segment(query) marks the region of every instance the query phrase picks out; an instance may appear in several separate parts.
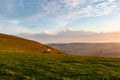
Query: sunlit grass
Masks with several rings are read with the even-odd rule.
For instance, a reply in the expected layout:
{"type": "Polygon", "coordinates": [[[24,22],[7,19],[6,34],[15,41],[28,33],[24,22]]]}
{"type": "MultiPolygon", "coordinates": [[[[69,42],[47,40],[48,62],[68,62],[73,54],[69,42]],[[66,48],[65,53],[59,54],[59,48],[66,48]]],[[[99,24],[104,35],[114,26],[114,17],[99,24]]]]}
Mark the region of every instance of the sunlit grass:
{"type": "Polygon", "coordinates": [[[41,53],[46,49],[50,49],[51,51],[51,53],[56,54],[66,54],[66,53],[59,50],[53,48],[45,45],[41,43],[39,43],[35,41],[30,40],[18,37],[10,35],[2,34],[0,34],[0,51],[11,52],[9,51],[14,52],[25,52],[26,54],[26,52],[41,53]]]}
{"type": "Polygon", "coordinates": [[[61,55],[53,55],[49,54],[45,55],[46,54],[27,53],[18,53],[4,52],[0,52],[0,80],[119,80],[120,78],[120,59],[118,58],[107,58],[89,57],[79,56],[61,55]]]}

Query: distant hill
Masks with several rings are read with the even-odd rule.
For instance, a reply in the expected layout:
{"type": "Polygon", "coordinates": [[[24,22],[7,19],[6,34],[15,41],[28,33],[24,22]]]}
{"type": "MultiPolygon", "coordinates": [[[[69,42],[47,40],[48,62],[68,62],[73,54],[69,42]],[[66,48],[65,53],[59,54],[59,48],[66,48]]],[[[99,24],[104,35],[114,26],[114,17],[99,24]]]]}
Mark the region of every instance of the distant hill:
{"type": "Polygon", "coordinates": [[[0,34],[0,51],[9,52],[31,52],[38,53],[42,53],[46,50],[49,49],[51,54],[67,54],[65,53],[64,52],[53,48],[45,45],[37,42],[35,41],[29,40],[22,38],[14,36],[4,34],[0,34]]]}
{"type": "Polygon", "coordinates": [[[80,55],[96,56],[109,57],[120,57],[120,43],[67,43],[69,44],[65,43],[61,43],[63,44],[48,44],[48,45],[61,50],[67,52],[71,54],[80,55]]]}

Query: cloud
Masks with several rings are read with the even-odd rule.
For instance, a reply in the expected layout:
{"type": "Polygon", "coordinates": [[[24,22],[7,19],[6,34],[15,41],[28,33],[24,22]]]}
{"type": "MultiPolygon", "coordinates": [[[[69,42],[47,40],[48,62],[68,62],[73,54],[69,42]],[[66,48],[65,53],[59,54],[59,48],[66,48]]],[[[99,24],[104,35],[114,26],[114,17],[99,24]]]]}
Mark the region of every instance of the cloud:
{"type": "Polygon", "coordinates": [[[107,15],[111,13],[114,13],[114,10],[117,9],[119,10],[119,6],[120,4],[118,0],[89,0],[91,1],[85,0],[34,0],[36,1],[30,0],[2,0],[1,2],[0,0],[0,4],[2,7],[0,9],[0,14],[4,15],[9,16],[20,18],[37,19],[38,19],[44,16],[45,16],[62,17],[63,19],[63,17],[67,19],[70,19],[75,17],[76,16],[82,16],[87,17],[88,15],[91,16],[96,16],[107,15]]]}
{"type": "Polygon", "coordinates": [[[24,31],[31,32],[31,33],[36,31],[38,33],[41,31],[49,33],[51,33],[55,32],[62,30],[67,28],[65,27],[69,27],[69,24],[73,22],[75,22],[76,19],[80,19],[81,17],[85,17],[98,16],[107,15],[115,13],[119,12],[118,13],[119,15],[120,11],[120,0],[0,0],[0,6],[3,6],[1,7],[0,8],[0,19],[1,23],[0,24],[1,28],[0,28],[3,33],[3,31],[8,32],[6,31],[10,32],[10,31],[15,33],[15,32],[19,33],[24,31]],[[31,25],[35,26],[37,25],[38,27],[33,30],[27,27],[30,25],[31,27],[31,25]],[[43,18],[48,18],[52,20],[48,21],[45,19],[43,18]],[[49,24],[46,24],[47,22],[49,24]],[[47,27],[49,26],[50,24],[50,27],[47,27]],[[43,24],[42,22],[43,20],[43,24]],[[44,25],[48,25],[46,26],[44,25]],[[33,20],[34,19],[36,20],[33,20]],[[55,21],[52,21],[53,20],[55,21]],[[47,29],[48,28],[50,29],[47,29]],[[45,31],[44,30],[45,28],[45,31]]]}
{"type": "Polygon", "coordinates": [[[25,32],[29,33],[32,32],[32,31],[26,28],[24,28],[20,26],[10,26],[8,27],[0,26],[0,31],[1,33],[12,34],[16,35],[17,34],[25,32]]]}
{"type": "Polygon", "coordinates": [[[84,0],[65,0],[61,2],[65,3],[66,6],[71,8],[79,6],[79,5],[84,3],[86,1],[84,0]]]}
{"type": "Polygon", "coordinates": [[[109,0],[107,1],[111,3],[117,1],[115,0],[109,0]]]}
{"type": "Polygon", "coordinates": [[[34,34],[24,33],[19,34],[19,36],[30,39],[35,40],[39,42],[48,43],[65,43],[80,42],[89,42],[93,43],[98,42],[96,43],[107,42],[120,42],[120,32],[99,32],[99,33],[88,31],[86,31],[82,30],[84,31],[69,29],[67,29],[67,30],[59,32],[59,33],[54,34],[38,33],[34,34]]]}
{"type": "Polygon", "coordinates": [[[7,20],[5,21],[11,24],[19,24],[21,22],[17,20],[7,20]]]}
{"type": "Polygon", "coordinates": [[[13,34],[17,34],[25,32],[31,33],[33,31],[28,28],[24,27],[23,27],[19,25],[20,23],[20,21],[16,20],[12,20],[8,19],[10,20],[0,20],[0,32],[2,33],[13,34]]]}

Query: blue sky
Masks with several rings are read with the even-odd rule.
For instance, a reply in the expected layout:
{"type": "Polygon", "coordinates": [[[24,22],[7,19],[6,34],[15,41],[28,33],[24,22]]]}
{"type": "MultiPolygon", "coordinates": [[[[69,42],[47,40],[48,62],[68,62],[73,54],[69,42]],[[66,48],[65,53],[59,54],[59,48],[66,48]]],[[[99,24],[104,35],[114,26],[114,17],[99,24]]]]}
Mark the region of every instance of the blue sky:
{"type": "Polygon", "coordinates": [[[26,33],[30,33],[34,34],[39,33],[43,33],[54,34],[67,29],[72,30],[82,30],[98,32],[103,31],[120,31],[120,0],[0,0],[0,32],[3,33],[15,34],[26,33]]]}

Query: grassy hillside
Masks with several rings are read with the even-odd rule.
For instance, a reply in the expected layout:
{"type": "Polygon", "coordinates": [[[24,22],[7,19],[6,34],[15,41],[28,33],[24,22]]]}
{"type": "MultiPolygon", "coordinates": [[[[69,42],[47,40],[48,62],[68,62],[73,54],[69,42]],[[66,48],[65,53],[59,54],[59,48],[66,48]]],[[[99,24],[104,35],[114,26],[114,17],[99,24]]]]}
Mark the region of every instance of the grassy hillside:
{"type": "Polygon", "coordinates": [[[0,80],[120,80],[120,59],[118,58],[109,58],[91,57],[74,56],[66,55],[57,55],[43,54],[25,53],[19,53],[21,54],[14,52],[0,52],[0,80]]]}
{"type": "Polygon", "coordinates": [[[51,53],[56,54],[64,54],[64,52],[58,50],[50,47],[37,42],[25,39],[18,37],[13,36],[4,34],[0,34],[0,51],[9,52],[28,52],[41,53],[46,49],[50,49],[51,51],[51,53]]]}
{"type": "Polygon", "coordinates": [[[64,44],[65,43],[61,44],[49,44],[49,46],[51,46],[60,50],[73,54],[77,55],[81,55],[96,56],[111,57],[120,57],[120,43],[68,43],[64,44]]]}
{"type": "Polygon", "coordinates": [[[57,55],[60,54],[66,54],[63,52],[50,47],[37,42],[21,38],[13,36],[2,34],[0,34],[0,80],[120,80],[120,59],[118,58],[107,58],[93,57],[89,57],[66,55],[57,55]],[[42,54],[43,50],[45,49],[47,48],[51,49],[51,54],[42,54]],[[36,54],[39,53],[41,54],[36,54]]]}

